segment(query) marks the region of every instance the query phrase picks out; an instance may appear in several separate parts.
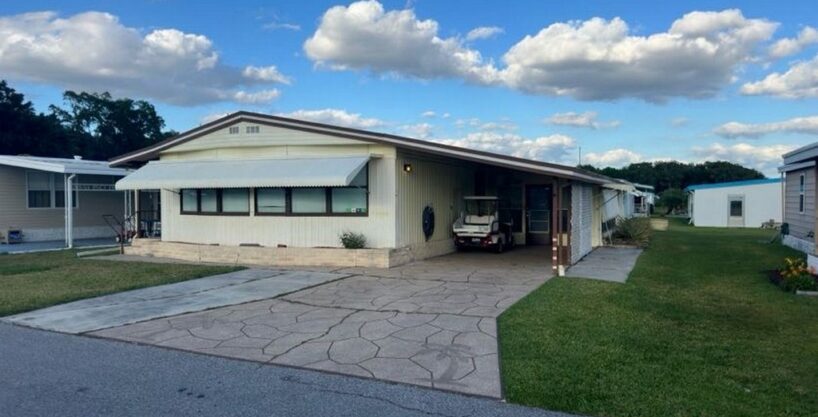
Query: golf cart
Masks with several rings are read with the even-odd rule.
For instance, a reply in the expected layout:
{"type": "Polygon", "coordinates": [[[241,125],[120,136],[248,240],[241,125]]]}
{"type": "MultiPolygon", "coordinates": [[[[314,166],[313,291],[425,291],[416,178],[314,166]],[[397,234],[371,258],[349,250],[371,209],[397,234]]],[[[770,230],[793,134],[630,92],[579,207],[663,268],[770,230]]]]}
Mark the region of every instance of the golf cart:
{"type": "Polygon", "coordinates": [[[512,224],[501,222],[499,218],[499,198],[492,196],[465,196],[464,201],[465,210],[455,222],[453,226],[454,242],[458,250],[473,247],[487,249],[492,249],[499,254],[514,245],[514,239],[512,233],[512,224]]]}

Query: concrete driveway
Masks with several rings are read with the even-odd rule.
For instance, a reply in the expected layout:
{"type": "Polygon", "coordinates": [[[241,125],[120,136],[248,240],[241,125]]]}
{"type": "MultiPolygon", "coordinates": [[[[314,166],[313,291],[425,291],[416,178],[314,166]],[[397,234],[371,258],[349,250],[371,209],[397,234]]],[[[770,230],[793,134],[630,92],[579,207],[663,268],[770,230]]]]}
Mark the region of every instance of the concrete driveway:
{"type": "Polygon", "coordinates": [[[268,363],[294,366],[431,387],[498,398],[502,396],[499,374],[496,334],[496,316],[550,277],[549,252],[544,248],[520,248],[500,255],[479,252],[454,254],[387,270],[367,269],[346,269],[335,272],[349,277],[292,293],[282,297],[143,322],[94,332],[98,336],[268,363]]]}
{"type": "Polygon", "coordinates": [[[348,276],[340,273],[265,269],[247,269],[239,271],[176,283],[123,292],[59,305],[3,318],[7,322],[43,329],[75,334],[191,312],[270,298],[348,276]]]}

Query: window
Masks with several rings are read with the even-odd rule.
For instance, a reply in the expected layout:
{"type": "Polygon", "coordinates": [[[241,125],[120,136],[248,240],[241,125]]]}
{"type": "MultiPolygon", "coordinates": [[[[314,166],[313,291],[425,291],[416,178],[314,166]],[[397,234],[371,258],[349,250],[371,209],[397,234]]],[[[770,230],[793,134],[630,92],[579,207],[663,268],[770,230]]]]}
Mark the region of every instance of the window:
{"type": "Polygon", "coordinates": [[[282,188],[265,188],[263,189],[256,189],[256,213],[263,214],[283,214],[287,212],[286,197],[286,190],[282,188]]]}
{"type": "Polygon", "coordinates": [[[238,126],[234,126],[229,128],[229,134],[239,134],[240,130],[238,126]]]}
{"type": "Polygon", "coordinates": [[[304,215],[349,216],[366,216],[368,212],[368,167],[361,170],[352,181],[349,186],[344,187],[260,188],[255,190],[255,211],[257,215],[287,215],[291,216],[304,215]]]}
{"type": "Polygon", "coordinates": [[[799,213],[804,213],[805,199],[805,176],[804,174],[800,174],[799,179],[799,213]]]}
{"type": "Polygon", "coordinates": [[[52,176],[50,173],[40,172],[27,172],[28,206],[30,208],[52,208],[51,199],[52,191],[51,187],[52,183],[51,180],[52,176]]]}
{"type": "Polygon", "coordinates": [[[326,205],[327,201],[326,190],[325,188],[295,188],[291,190],[291,213],[308,214],[313,214],[326,213],[326,205]]]}
{"type": "Polygon", "coordinates": [[[222,192],[222,211],[226,213],[249,213],[249,189],[224,189],[222,192]]]}
{"type": "Polygon", "coordinates": [[[200,214],[209,215],[213,214],[234,215],[249,215],[249,190],[245,188],[239,189],[183,189],[180,193],[182,214],[200,214]]]}
{"type": "Polygon", "coordinates": [[[731,200],[730,203],[730,216],[733,217],[742,217],[743,215],[743,201],[741,200],[731,200]]]}
{"type": "MultiPolygon", "coordinates": [[[[26,171],[27,195],[27,208],[65,208],[64,177],[62,174],[55,174],[38,171],[26,171]]],[[[72,207],[78,207],[78,197],[76,189],[73,192],[72,207]]],[[[79,176],[74,179],[75,184],[79,182],[79,176]]]]}
{"type": "Polygon", "coordinates": [[[256,134],[260,132],[260,127],[258,126],[247,126],[246,129],[246,133],[249,134],[256,134]]]}

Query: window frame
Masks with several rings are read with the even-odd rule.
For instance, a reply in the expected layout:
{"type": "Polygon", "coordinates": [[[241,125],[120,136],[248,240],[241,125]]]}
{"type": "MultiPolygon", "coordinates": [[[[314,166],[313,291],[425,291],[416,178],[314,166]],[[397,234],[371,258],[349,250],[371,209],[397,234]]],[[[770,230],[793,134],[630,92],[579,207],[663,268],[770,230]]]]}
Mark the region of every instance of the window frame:
{"type": "Polygon", "coordinates": [[[805,214],[805,174],[801,173],[799,176],[799,214],[805,214]]]}
{"type": "MultiPolygon", "coordinates": [[[[180,215],[220,216],[250,216],[250,205],[248,200],[248,210],[245,212],[223,212],[223,202],[222,204],[223,189],[207,188],[204,190],[215,190],[217,194],[216,200],[217,206],[216,211],[210,212],[211,211],[203,212],[201,209],[201,191],[204,189],[183,189],[179,190],[179,203],[180,215]],[[196,190],[196,211],[185,211],[183,203],[183,192],[186,190],[196,190]]],[[[251,194],[250,192],[250,188],[241,188],[247,190],[247,198],[249,199],[251,194]]]]}
{"type": "Polygon", "coordinates": [[[255,188],[253,193],[254,205],[254,216],[261,216],[296,217],[368,217],[370,209],[369,170],[369,163],[362,169],[365,170],[366,182],[365,186],[320,187],[297,187],[300,188],[313,188],[324,189],[325,199],[325,211],[314,213],[294,213],[292,210],[292,191],[294,187],[263,187],[255,188]],[[347,189],[349,188],[364,189],[366,197],[366,212],[332,213],[332,189],[347,189]],[[258,190],[265,188],[277,188],[285,190],[285,212],[281,213],[264,213],[258,211],[258,190]]]}
{"type": "MultiPolygon", "coordinates": [[[[26,210],[65,210],[65,204],[62,206],[57,206],[56,201],[56,194],[61,193],[64,195],[65,190],[57,190],[56,183],[59,180],[64,181],[64,174],[60,174],[51,172],[28,169],[25,172],[25,188],[26,210]],[[34,190],[37,191],[49,191],[49,206],[45,207],[32,207],[29,194],[30,190],[29,173],[41,173],[48,176],[49,190],[34,190]]],[[[80,207],[79,198],[79,192],[76,188],[72,190],[74,197],[72,201],[73,205],[72,209],[77,211],[80,207]]],[[[79,176],[77,176],[73,184],[75,188],[76,186],[79,176]]]]}

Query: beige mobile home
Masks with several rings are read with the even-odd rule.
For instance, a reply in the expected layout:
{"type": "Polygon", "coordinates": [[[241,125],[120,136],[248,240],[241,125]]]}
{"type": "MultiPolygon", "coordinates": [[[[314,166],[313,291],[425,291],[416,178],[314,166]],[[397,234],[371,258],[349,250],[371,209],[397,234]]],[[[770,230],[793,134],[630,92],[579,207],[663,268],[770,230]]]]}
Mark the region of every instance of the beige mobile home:
{"type": "Polygon", "coordinates": [[[612,183],[612,179],[572,167],[489,153],[396,136],[240,111],[199,127],[153,146],[112,159],[111,166],[142,167],[116,184],[118,190],[161,190],[161,239],[138,239],[129,250],[133,253],[189,259],[275,265],[326,265],[387,267],[455,251],[451,225],[461,216],[464,195],[498,196],[501,200],[500,216],[511,224],[517,245],[541,245],[544,259],[553,258],[552,267],[571,265],[602,243],[602,188],[612,183]],[[368,250],[342,250],[338,235],[347,231],[361,233],[367,238],[368,250]]]}
{"type": "Polygon", "coordinates": [[[783,155],[784,165],[778,169],[784,177],[783,221],[787,226],[788,232],[783,239],[783,244],[810,254],[810,265],[818,265],[814,260],[816,252],[815,242],[816,222],[816,174],[818,155],[818,143],[814,143],[795,150],[783,155]]]}
{"type": "Polygon", "coordinates": [[[125,193],[114,190],[114,182],[129,173],[124,169],[108,167],[107,162],[90,160],[0,155],[0,242],[5,243],[53,241],[65,240],[67,247],[73,246],[73,239],[112,237],[116,234],[106,223],[102,216],[108,214],[122,218],[125,208],[125,193]]]}

